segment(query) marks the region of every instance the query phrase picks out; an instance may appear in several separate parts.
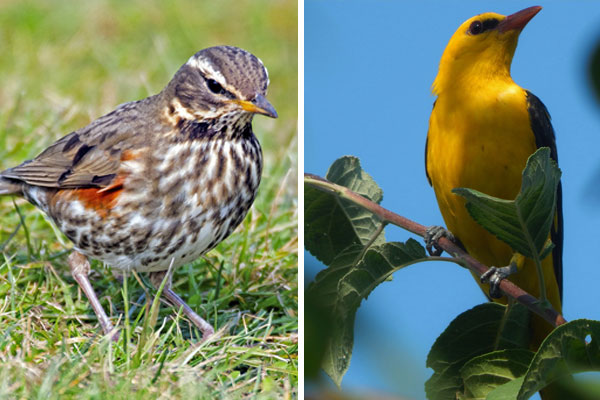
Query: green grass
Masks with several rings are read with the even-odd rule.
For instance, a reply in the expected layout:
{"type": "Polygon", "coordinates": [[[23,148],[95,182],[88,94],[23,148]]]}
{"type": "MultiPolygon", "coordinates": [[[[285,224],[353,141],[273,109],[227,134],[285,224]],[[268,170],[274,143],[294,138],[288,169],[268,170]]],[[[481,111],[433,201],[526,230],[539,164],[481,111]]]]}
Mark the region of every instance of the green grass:
{"type": "Polygon", "coordinates": [[[0,339],[0,398],[141,398],[207,398],[296,398],[298,381],[297,306],[297,3],[292,1],[233,0],[160,2],[101,0],[77,3],[68,1],[4,1],[0,9],[0,168],[7,168],[33,157],[59,137],[83,126],[123,102],[142,98],[160,91],[181,64],[199,49],[223,43],[243,47],[261,58],[269,70],[271,81],[268,97],[281,116],[276,120],[255,117],[254,128],[264,149],[265,169],[259,195],[251,212],[238,230],[202,259],[176,270],[172,288],[219,331],[216,339],[200,343],[198,331],[181,315],[163,304],[153,306],[154,293],[148,293],[134,275],[120,283],[107,268],[94,261],[91,281],[107,312],[122,331],[117,344],[101,336],[99,324],[86,299],[70,276],[66,260],[71,245],[47,220],[44,215],[22,199],[0,198],[0,339]]]}

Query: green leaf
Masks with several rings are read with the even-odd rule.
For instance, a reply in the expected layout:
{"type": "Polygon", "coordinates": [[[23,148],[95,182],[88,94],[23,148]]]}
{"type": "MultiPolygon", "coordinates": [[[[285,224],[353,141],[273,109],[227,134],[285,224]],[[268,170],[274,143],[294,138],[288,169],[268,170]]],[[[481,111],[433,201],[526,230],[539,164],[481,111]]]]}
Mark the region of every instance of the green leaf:
{"type": "Polygon", "coordinates": [[[540,260],[543,260],[544,259],[551,253],[555,246],[550,239],[548,239],[545,244],[543,249],[541,251],[539,256],[540,260]]]}
{"type": "Polygon", "coordinates": [[[486,397],[486,400],[499,400],[514,399],[517,395],[524,379],[522,375],[521,377],[517,378],[495,388],[494,390],[490,391],[486,397]]]}
{"type": "Polygon", "coordinates": [[[594,44],[594,48],[591,53],[590,58],[588,62],[588,76],[596,97],[596,100],[600,100],[600,43],[596,40],[594,44]]]}
{"type": "Polygon", "coordinates": [[[524,382],[518,395],[518,399],[527,399],[542,388],[555,381],[574,373],[588,371],[600,371],[600,322],[582,319],[573,321],[558,327],[543,341],[530,366],[524,378],[524,382]]]}
{"type": "Polygon", "coordinates": [[[316,281],[307,294],[318,298],[334,300],[329,305],[332,312],[334,333],[326,349],[323,368],[328,375],[339,385],[349,366],[352,352],[355,314],[362,300],[367,298],[373,289],[388,278],[395,271],[405,266],[427,258],[424,248],[416,241],[411,239],[405,244],[392,242],[370,248],[358,265],[350,270],[348,274],[338,281],[336,293],[328,293],[323,290],[330,286],[326,279],[316,281]]]}
{"type": "Polygon", "coordinates": [[[550,148],[542,147],[529,157],[523,173],[521,189],[515,200],[509,200],[499,199],[469,188],[455,188],[453,192],[464,197],[467,201],[466,206],[472,217],[487,230],[503,241],[510,245],[514,250],[530,258],[537,257],[543,250],[554,219],[556,204],[556,193],[561,173],[557,165],[550,157],[550,148]]]}
{"type": "Polygon", "coordinates": [[[463,377],[460,370],[467,362],[475,357],[498,350],[521,348],[527,348],[529,333],[529,313],[524,307],[517,304],[513,305],[506,316],[507,307],[496,303],[486,303],[477,306],[461,314],[452,321],[446,329],[438,338],[430,350],[426,365],[434,370],[432,377],[426,382],[425,387],[427,398],[431,400],[444,399],[455,399],[457,393],[464,393],[463,377]]]}
{"type": "MultiPolygon", "coordinates": [[[[522,349],[506,349],[485,354],[471,359],[461,368],[460,372],[464,385],[464,399],[484,399],[492,391],[496,388],[519,377],[524,375],[533,357],[534,353],[528,350],[522,349]]],[[[516,387],[515,396],[520,387],[516,387]]]]}
{"type": "MultiPolygon", "coordinates": [[[[561,388],[566,395],[561,398],[584,400],[596,400],[600,399],[600,381],[598,373],[587,373],[585,374],[580,374],[573,377],[575,379],[568,380],[567,382],[561,381],[561,388]]],[[[551,388],[548,388],[544,390],[545,392],[551,388]]]]}
{"type": "MultiPolygon", "coordinates": [[[[357,205],[332,193],[316,189],[311,184],[305,184],[305,245],[308,251],[329,267],[321,271],[307,289],[306,298],[319,309],[314,315],[329,318],[330,323],[325,338],[327,342],[322,359],[322,368],[339,387],[349,365],[352,356],[355,314],[362,300],[366,298],[375,287],[389,278],[393,272],[405,266],[427,258],[426,250],[416,241],[411,239],[405,243],[386,243],[383,231],[378,234],[382,222],[372,213],[357,205]]],[[[334,161],[326,176],[329,181],[348,188],[372,201],[379,203],[383,196],[381,189],[361,167],[358,158],[347,156],[334,161]]],[[[318,344],[309,341],[317,335],[312,334],[306,344],[308,351],[320,349],[318,344]]]]}
{"type": "Polygon", "coordinates": [[[352,354],[355,314],[362,300],[367,298],[373,289],[383,282],[394,272],[404,267],[426,259],[427,255],[423,247],[415,239],[410,239],[405,243],[389,242],[369,249],[357,266],[350,268],[349,272],[340,279],[336,279],[331,275],[321,275],[309,288],[306,294],[307,298],[315,298],[328,307],[331,317],[332,333],[325,351],[322,368],[339,387],[343,377],[348,369],[352,354]]]}
{"type": "MultiPolygon", "coordinates": [[[[317,275],[315,283],[311,284],[307,291],[307,326],[311,327],[310,335],[306,337],[307,355],[310,368],[316,362],[321,363],[325,356],[328,360],[326,369],[332,378],[339,384],[349,364],[353,340],[353,331],[341,328],[347,325],[353,328],[354,315],[344,315],[341,309],[337,309],[340,282],[349,271],[358,264],[367,244],[379,244],[385,241],[383,231],[372,243],[372,238],[376,235],[381,222],[376,216],[350,202],[330,193],[319,190],[306,183],[305,188],[305,248],[328,267],[317,275]],[[335,345],[340,351],[335,360],[327,348],[335,345]],[[336,317],[339,323],[329,323],[336,317]],[[323,325],[323,321],[327,321],[328,325],[323,325]],[[327,327],[319,330],[319,326],[327,327]]],[[[361,168],[359,158],[347,156],[334,161],[326,176],[329,181],[347,187],[372,201],[379,203],[383,197],[383,192],[370,176],[361,168]]]]}
{"type": "MultiPolygon", "coordinates": [[[[318,327],[323,325],[323,321],[331,321],[335,312],[334,304],[338,295],[338,286],[341,279],[360,261],[360,257],[366,246],[377,232],[380,222],[376,216],[350,202],[306,184],[305,189],[305,245],[307,250],[328,267],[317,275],[316,280],[319,284],[312,289],[313,285],[309,286],[308,293],[314,292],[312,296],[307,295],[307,325],[313,327],[311,335],[307,339],[307,352],[310,365],[318,361],[320,365],[325,353],[326,344],[334,335],[340,333],[340,328],[335,329],[329,324],[319,331],[318,327]]],[[[332,182],[347,187],[370,200],[378,203],[382,200],[383,192],[370,176],[361,168],[359,158],[347,156],[334,161],[325,177],[332,182]]],[[[385,240],[383,231],[374,243],[383,243],[385,240]]],[[[343,337],[332,339],[336,342],[347,342],[343,337]]]]}
{"type": "MultiPolygon", "coordinates": [[[[323,263],[329,266],[347,266],[361,251],[363,247],[373,236],[381,222],[375,215],[361,207],[349,201],[319,190],[306,183],[305,188],[305,246],[307,250],[323,263]]],[[[374,202],[379,203],[383,197],[383,192],[370,176],[361,167],[357,157],[345,156],[335,161],[329,169],[326,178],[332,182],[348,188],[374,202]]],[[[385,240],[383,232],[374,244],[382,244],[385,240]]]]}
{"type": "Polygon", "coordinates": [[[304,373],[305,379],[317,380],[319,374],[327,345],[333,333],[333,328],[331,322],[330,310],[322,304],[318,298],[305,296],[304,305],[304,324],[303,335],[305,343],[304,358],[304,373]]]}
{"type": "MultiPolygon", "coordinates": [[[[319,335],[311,330],[311,335],[306,337],[307,352],[323,352],[317,355],[310,353],[307,358],[311,363],[320,358],[322,368],[339,387],[352,357],[355,315],[360,304],[376,286],[389,279],[394,271],[416,262],[428,259],[425,250],[416,240],[410,239],[405,243],[385,242],[381,221],[372,213],[334,193],[316,189],[310,184],[305,184],[305,239],[306,249],[329,267],[319,273],[306,292],[307,303],[310,303],[307,326],[314,328],[317,320],[328,319],[327,327],[322,330],[326,344],[324,349],[316,341],[319,335]]],[[[382,191],[368,174],[362,170],[358,159],[354,157],[342,157],[331,166],[326,177],[329,181],[348,188],[376,203],[382,201],[382,191]]]]}

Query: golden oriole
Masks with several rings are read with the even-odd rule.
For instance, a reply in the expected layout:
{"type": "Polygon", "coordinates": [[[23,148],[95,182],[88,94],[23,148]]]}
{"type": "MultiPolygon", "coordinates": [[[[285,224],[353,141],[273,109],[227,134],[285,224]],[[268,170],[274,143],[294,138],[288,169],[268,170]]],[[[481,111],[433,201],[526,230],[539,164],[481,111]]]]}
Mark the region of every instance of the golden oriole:
{"type": "MultiPolygon", "coordinates": [[[[469,254],[488,266],[504,266],[516,260],[518,272],[509,279],[532,295],[540,297],[540,286],[534,262],[522,256],[515,257],[510,247],[477,224],[468,213],[463,198],[451,192],[453,188],[468,187],[502,199],[514,199],[520,190],[523,169],[529,156],[538,148],[545,146],[551,148],[551,157],[557,162],[555,136],[547,109],[535,95],[517,85],[512,79],[510,73],[511,64],[520,33],[527,23],[540,11],[542,7],[531,7],[508,16],[491,13],[480,14],[464,22],[451,38],[442,56],[432,90],[437,96],[430,119],[426,148],[426,171],[429,182],[433,186],[442,215],[447,226],[469,254]]],[[[561,187],[559,183],[557,195],[557,211],[550,238],[555,246],[551,254],[543,260],[542,265],[548,300],[557,311],[561,313],[562,287],[562,244],[563,240],[561,187]]],[[[532,319],[533,338],[532,346],[536,348],[553,327],[535,315],[532,319]]],[[[480,284],[483,290],[487,290],[487,284],[480,284]]],[[[506,303],[506,298],[498,300],[506,303]]]]}

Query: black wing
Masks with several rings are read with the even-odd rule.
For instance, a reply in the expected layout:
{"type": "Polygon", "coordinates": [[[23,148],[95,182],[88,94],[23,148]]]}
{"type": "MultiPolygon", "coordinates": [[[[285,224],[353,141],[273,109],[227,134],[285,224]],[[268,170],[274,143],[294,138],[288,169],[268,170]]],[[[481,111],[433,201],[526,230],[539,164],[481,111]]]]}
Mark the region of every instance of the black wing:
{"type": "MultiPolygon", "coordinates": [[[[531,126],[534,133],[537,147],[549,147],[551,152],[551,158],[558,163],[557,149],[556,144],[555,133],[550,121],[550,116],[547,109],[540,99],[527,90],[526,95],[531,126]]],[[[563,229],[562,198],[562,184],[559,182],[557,190],[557,200],[555,222],[552,227],[551,234],[551,240],[555,246],[552,252],[553,261],[555,276],[558,284],[561,301],[562,301],[563,286],[562,281],[562,265],[563,243],[564,234],[563,229]]]]}

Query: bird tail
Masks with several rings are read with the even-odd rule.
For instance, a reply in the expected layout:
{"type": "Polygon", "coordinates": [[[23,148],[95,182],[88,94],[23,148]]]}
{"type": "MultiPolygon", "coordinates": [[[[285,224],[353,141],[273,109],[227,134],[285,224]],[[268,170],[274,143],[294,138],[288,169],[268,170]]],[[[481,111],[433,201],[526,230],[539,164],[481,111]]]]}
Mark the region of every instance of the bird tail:
{"type": "Polygon", "coordinates": [[[22,183],[17,181],[0,176],[0,195],[22,195],[23,192],[22,183]]]}

